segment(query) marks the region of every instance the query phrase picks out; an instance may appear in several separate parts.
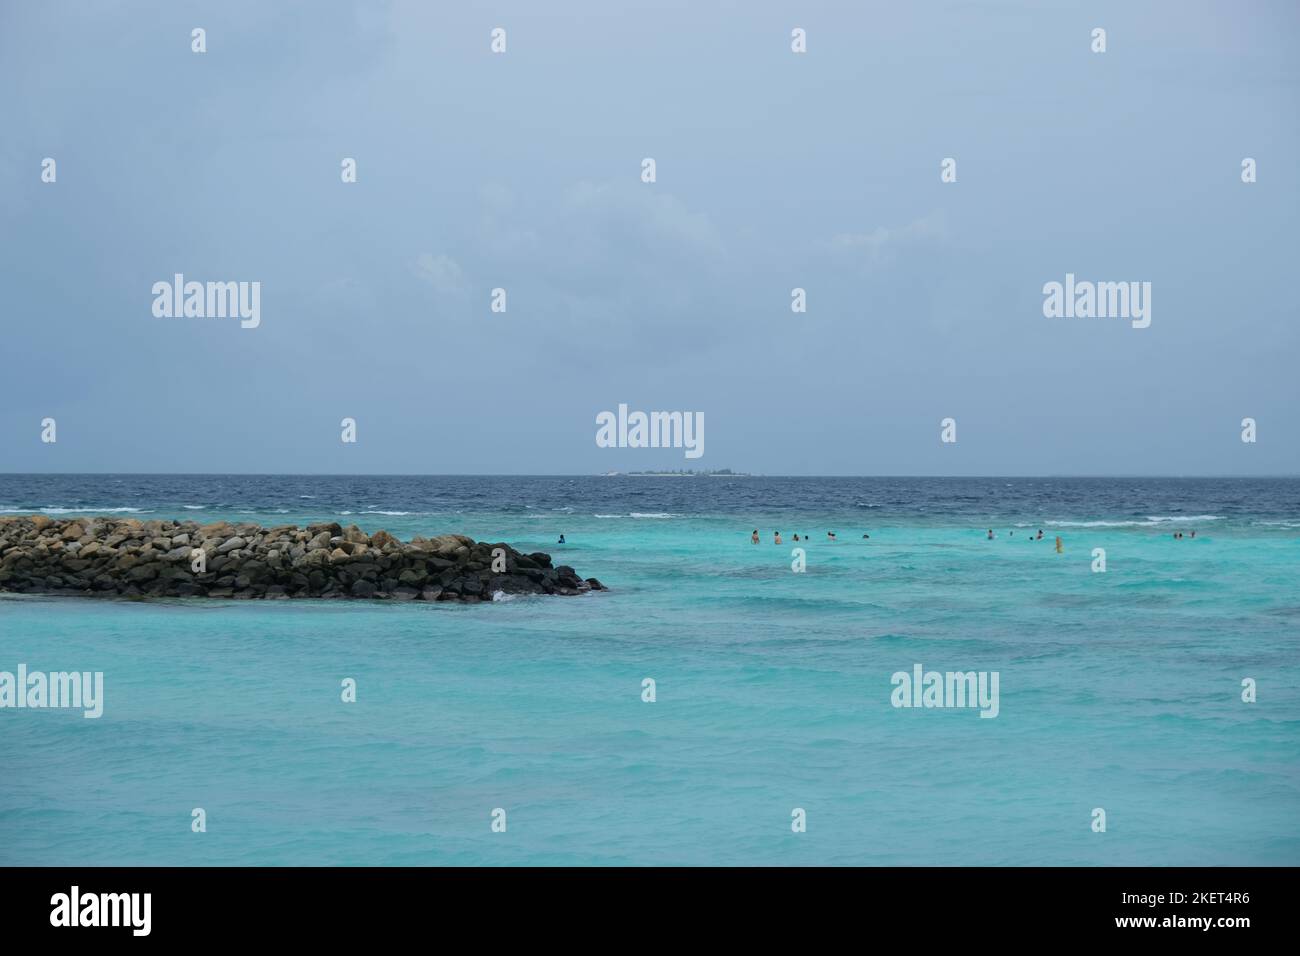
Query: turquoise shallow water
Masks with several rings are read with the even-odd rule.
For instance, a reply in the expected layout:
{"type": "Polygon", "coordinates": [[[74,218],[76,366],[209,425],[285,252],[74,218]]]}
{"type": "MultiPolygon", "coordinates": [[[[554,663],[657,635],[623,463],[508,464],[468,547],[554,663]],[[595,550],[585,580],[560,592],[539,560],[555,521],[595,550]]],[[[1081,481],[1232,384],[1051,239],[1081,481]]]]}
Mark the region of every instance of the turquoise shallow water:
{"type": "Polygon", "coordinates": [[[103,670],[106,702],[99,721],[68,711],[0,710],[0,864],[1300,864],[1300,482],[1187,482],[849,479],[292,479],[72,478],[0,476],[4,511],[132,508],[142,517],[252,517],[270,524],[332,517],[405,535],[453,530],[546,551],[614,589],[578,598],[530,598],[470,607],[352,602],[113,602],[0,595],[0,669],[103,670]],[[1000,713],[892,708],[890,675],[919,663],[928,669],[1000,672],[1000,713]],[[790,571],[793,532],[812,532],[805,574],[790,571]],[[190,832],[191,808],[207,810],[208,833],[190,832]],[[1241,702],[1241,678],[1258,681],[1258,703],[1241,702]],[[358,702],[340,702],[342,678],[357,679],[358,702]],[[1107,573],[1091,572],[1092,548],[1107,549],[1107,573]],[[790,831],[793,807],[807,810],[807,833],[790,831]],[[1092,808],[1106,809],[1107,833],[1090,830],[1092,808]],[[641,702],[642,678],[657,680],[657,702],[641,702]],[[493,808],[506,808],[507,832],[490,831],[493,808]]]}

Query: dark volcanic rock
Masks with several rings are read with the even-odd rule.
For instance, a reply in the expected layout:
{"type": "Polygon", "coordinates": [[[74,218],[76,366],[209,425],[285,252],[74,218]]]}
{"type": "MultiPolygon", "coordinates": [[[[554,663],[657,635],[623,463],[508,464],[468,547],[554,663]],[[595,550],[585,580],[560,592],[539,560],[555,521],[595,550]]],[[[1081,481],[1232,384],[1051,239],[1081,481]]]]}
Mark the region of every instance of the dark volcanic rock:
{"type": "Polygon", "coordinates": [[[369,535],[353,524],[345,529],[336,523],[264,528],[252,524],[221,521],[201,526],[194,522],[103,518],[59,520],[38,514],[30,517],[0,517],[0,591],[118,596],[141,600],[153,597],[200,597],[238,599],[343,598],[475,602],[492,600],[494,593],[571,595],[607,589],[595,578],[582,579],[569,565],[553,567],[548,553],[522,554],[505,543],[478,542],[459,534],[419,537],[406,544],[382,529],[369,535]]]}

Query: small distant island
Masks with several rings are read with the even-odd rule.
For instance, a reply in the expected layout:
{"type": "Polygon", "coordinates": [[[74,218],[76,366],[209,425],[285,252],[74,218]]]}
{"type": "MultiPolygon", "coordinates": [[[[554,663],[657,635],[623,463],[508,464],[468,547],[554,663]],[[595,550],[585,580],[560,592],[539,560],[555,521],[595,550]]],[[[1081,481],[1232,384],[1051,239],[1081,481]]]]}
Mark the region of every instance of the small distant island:
{"type": "Polygon", "coordinates": [[[624,472],[613,471],[604,473],[603,477],[752,477],[747,473],[736,472],[728,468],[709,470],[679,469],[675,470],[655,470],[624,472]]]}

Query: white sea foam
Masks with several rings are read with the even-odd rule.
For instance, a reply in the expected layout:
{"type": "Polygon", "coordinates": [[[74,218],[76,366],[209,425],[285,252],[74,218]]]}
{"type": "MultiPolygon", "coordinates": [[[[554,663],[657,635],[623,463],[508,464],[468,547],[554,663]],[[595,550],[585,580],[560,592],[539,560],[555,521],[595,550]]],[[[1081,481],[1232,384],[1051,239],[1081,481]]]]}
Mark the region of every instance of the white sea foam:
{"type": "Polygon", "coordinates": [[[625,518],[642,519],[669,519],[681,516],[673,513],[647,513],[633,512],[629,514],[613,514],[599,513],[593,514],[593,517],[605,519],[621,519],[625,518]]]}
{"type": "Polygon", "coordinates": [[[1148,527],[1153,526],[1154,522],[1133,520],[1119,521],[1109,521],[1101,520],[1099,521],[1044,521],[1044,525],[1052,527],[1078,527],[1082,528],[1099,527],[1148,527]]]}
{"type": "Polygon", "coordinates": [[[205,510],[207,506],[201,505],[184,505],[183,508],[187,510],[205,510]]]}
{"type": "Polygon", "coordinates": [[[1174,522],[1188,522],[1222,520],[1221,516],[1205,515],[1198,516],[1148,516],[1146,520],[1132,520],[1110,521],[1105,520],[1091,521],[1048,521],[1042,523],[1047,526],[1062,527],[1153,527],[1163,523],[1174,522]]]}
{"type": "Polygon", "coordinates": [[[22,508],[6,508],[0,509],[0,513],[21,514],[41,513],[51,515],[89,513],[101,514],[118,513],[153,513],[143,509],[128,507],[104,508],[69,508],[53,506],[49,506],[38,509],[22,508]]]}

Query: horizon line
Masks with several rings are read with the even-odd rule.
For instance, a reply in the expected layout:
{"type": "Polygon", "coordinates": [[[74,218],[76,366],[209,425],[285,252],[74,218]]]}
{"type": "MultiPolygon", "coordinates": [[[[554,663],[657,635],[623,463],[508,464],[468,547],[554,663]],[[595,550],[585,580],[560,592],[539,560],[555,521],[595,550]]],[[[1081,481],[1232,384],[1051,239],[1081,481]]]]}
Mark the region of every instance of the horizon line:
{"type": "Polygon", "coordinates": [[[681,471],[597,473],[541,472],[469,472],[447,473],[417,472],[301,472],[207,471],[185,472],[150,471],[140,472],[118,471],[74,471],[34,472],[0,471],[0,477],[54,477],[77,476],[104,477],[263,477],[286,478],[509,478],[692,477],[791,478],[932,479],[1182,479],[1298,479],[1300,473],[1232,474],[1228,473],[1181,474],[1159,473],[1095,473],[1009,474],[986,473],[946,474],[770,474],[733,471],[729,474],[681,471]]]}

